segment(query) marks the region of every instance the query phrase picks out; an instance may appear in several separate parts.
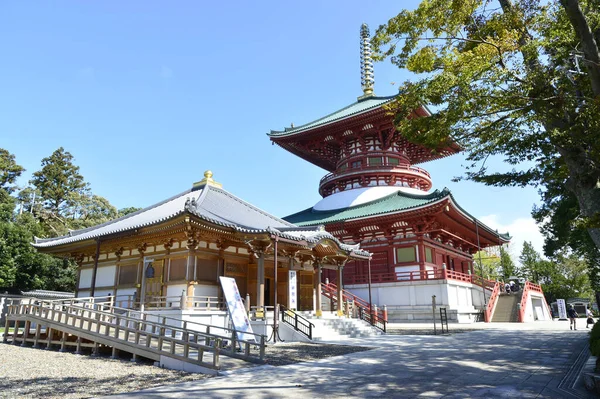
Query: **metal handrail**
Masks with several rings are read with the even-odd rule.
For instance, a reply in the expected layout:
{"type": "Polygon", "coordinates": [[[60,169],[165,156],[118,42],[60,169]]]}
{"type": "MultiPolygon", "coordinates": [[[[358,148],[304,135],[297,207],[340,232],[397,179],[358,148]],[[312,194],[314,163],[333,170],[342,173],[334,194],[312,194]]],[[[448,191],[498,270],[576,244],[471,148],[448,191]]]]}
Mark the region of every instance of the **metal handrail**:
{"type": "Polygon", "coordinates": [[[303,317],[294,311],[289,309],[282,305],[280,305],[281,309],[282,321],[289,325],[293,327],[295,331],[298,331],[312,340],[313,329],[315,325],[307,319],[303,317]]]}
{"type": "MultiPolygon", "coordinates": [[[[387,320],[385,312],[381,309],[372,306],[366,301],[348,291],[342,289],[342,300],[350,300],[359,308],[359,317],[385,332],[386,330],[387,320]],[[363,316],[363,313],[367,313],[369,316],[363,316]]],[[[322,284],[322,293],[330,299],[337,302],[337,291],[337,286],[331,282],[327,284],[322,284]]]]}

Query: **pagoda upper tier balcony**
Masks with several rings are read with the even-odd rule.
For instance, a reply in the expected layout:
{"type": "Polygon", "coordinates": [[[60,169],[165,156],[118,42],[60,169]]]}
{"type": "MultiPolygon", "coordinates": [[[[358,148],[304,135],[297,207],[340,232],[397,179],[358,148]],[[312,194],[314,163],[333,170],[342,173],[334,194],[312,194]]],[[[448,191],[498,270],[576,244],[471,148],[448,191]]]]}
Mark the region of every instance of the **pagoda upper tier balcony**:
{"type": "Polygon", "coordinates": [[[319,193],[324,197],[338,192],[362,187],[389,186],[408,187],[418,189],[424,191],[428,191],[432,188],[432,183],[430,175],[425,169],[407,164],[385,165],[356,165],[345,168],[339,168],[335,172],[327,174],[320,180],[319,189],[319,193]]]}

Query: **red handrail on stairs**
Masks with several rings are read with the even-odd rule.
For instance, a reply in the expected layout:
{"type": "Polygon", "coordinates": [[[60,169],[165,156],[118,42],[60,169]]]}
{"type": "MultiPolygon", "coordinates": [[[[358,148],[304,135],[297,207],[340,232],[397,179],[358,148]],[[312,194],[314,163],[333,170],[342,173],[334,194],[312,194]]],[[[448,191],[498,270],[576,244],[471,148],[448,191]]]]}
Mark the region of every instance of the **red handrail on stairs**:
{"type": "MultiPolygon", "coordinates": [[[[343,301],[351,301],[364,312],[370,313],[370,304],[366,301],[350,292],[342,289],[342,297],[343,301]]],[[[338,289],[336,285],[332,283],[322,284],[322,293],[328,298],[337,303],[337,291],[338,289]]],[[[387,315],[383,309],[374,307],[372,313],[374,317],[374,322],[387,322],[387,315]]]]}

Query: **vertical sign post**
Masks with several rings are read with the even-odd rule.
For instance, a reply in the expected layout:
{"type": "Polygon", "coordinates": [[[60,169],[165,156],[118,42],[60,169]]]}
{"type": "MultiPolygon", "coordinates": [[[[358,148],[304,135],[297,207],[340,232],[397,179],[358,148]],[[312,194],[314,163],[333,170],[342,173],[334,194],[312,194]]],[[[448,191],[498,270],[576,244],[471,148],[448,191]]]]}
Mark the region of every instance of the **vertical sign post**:
{"type": "Polygon", "coordinates": [[[434,331],[434,335],[437,335],[436,328],[436,322],[435,318],[436,308],[436,295],[432,295],[432,303],[433,317],[434,331]]]}
{"type": "Polygon", "coordinates": [[[234,278],[220,276],[219,277],[231,320],[237,335],[238,339],[246,341],[255,341],[256,343],[255,337],[243,303],[236,282],[234,278]]]}
{"type": "Polygon", "coordinates": [[[563,299],[557,299],[557,304],[559,316],[559,320],[567,320],[567,314],[565,300],[563,299]]]}
{"type": "Polygon", "coordinates": [[[288,309],[293,310],[297,310],[297,273],[294,269],[289,271],[288,286],[288,309]]]}

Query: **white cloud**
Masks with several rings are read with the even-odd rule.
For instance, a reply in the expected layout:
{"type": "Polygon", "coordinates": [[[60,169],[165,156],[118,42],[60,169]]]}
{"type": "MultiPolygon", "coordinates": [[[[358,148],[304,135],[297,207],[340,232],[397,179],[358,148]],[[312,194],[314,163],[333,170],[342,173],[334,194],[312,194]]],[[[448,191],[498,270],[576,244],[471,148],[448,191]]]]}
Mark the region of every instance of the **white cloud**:
{"type": "Polygon", "coordinates": [[[490,227],[497,230],[501,233],[508,232],[512,238],[509,247],[509,252],[515,263],[519,263],[518,260],[522,250],[524,241],[531,242],[535,250],[543,255],[543,250],[544,238],[533,218],[518,218],[512,221],[506,220],[500,221],[498,215],[492,214],[478,218],[480,221],[490,227]]]}
{"type": "Polygon", "coordinates": [[[172,69],[166,66],[162,66],[159,74],[162,79],[171,79],[174,77],[174,73],[172,69]]]}

